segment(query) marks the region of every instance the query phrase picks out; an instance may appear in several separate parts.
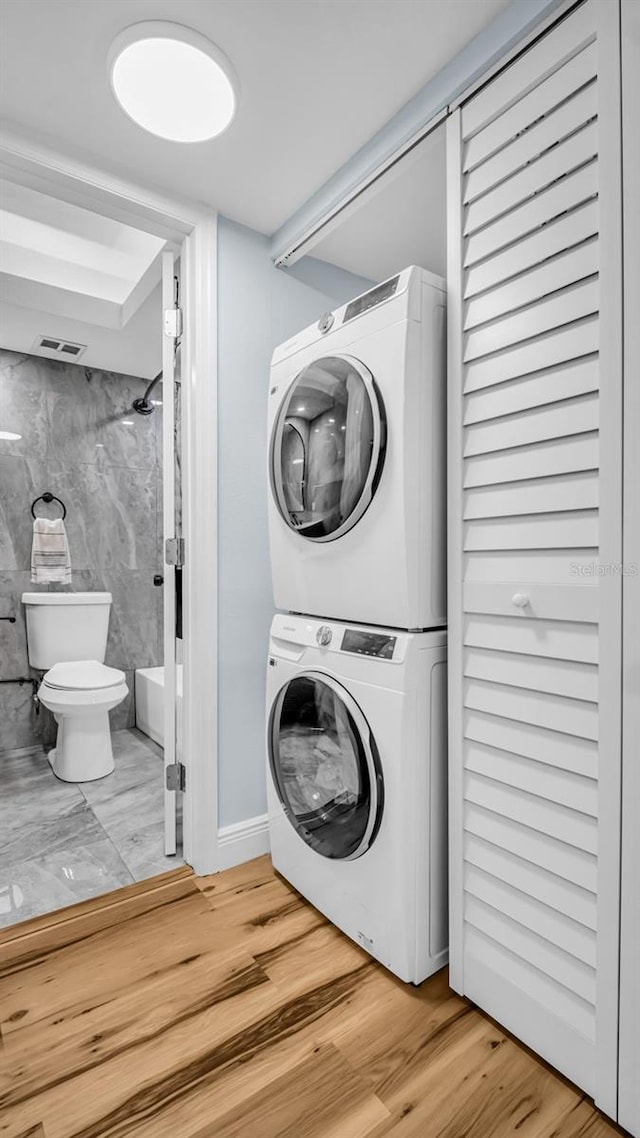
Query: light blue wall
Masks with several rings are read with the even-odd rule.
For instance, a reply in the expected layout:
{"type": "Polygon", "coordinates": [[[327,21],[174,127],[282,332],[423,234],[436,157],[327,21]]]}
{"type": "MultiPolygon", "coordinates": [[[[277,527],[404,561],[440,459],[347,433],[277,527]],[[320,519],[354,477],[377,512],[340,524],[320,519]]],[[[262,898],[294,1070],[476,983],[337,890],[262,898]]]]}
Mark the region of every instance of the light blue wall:
{"type": "Polygon", "coordinates": [[[372,282],[308,257],[288,271],[275,270],[269,256],[269,238],[220,217],[218,257],[219,397],[219,821],[222,827],[266,812],[264,765],[264,688],[269,625],[273,614],[266,511],[267,495],[266,422],[270,357],[275,346],[318,318],[326,310],[338,306],[370,287],[372,282]]]}

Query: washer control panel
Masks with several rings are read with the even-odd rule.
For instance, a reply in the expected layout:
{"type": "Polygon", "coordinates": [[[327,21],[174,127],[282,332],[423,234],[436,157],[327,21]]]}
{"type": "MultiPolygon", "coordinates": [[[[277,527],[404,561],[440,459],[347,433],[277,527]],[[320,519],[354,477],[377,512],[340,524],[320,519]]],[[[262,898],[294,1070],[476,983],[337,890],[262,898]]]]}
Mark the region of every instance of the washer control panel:
{"type": "Polygon", "coordinates": [[[397,641],[397,637],[388,634],[348,628],[344,633],[341,645],[341,651],[389,660],[393,659],[394,652],[397,641]]]}

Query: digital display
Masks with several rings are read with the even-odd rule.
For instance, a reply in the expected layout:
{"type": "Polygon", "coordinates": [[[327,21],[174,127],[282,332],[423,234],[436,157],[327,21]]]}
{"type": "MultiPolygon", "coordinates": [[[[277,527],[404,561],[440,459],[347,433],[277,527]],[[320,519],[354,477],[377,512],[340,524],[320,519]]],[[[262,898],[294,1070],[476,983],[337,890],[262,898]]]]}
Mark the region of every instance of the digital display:
{"type": "Polygon", "coordinates": [[[374,307],[395,294],[400,276],[396,276],[364,294],[347,305],[343,319],[343,324],[364,312],[374,307]]]}
{"type": "Polygon", "coordinates": [[[344,634],[341,646],[341,650],[385,659],[392,659],[397,638],[383,634],[351,629],[347,629],[344,634]]]}

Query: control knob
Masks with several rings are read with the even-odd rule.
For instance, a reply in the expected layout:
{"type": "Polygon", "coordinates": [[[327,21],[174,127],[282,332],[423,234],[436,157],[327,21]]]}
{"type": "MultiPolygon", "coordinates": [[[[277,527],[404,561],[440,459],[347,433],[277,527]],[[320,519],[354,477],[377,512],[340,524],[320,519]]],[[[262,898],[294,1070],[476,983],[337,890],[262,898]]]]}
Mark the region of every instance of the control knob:
{"type": "Polygon", "coordinates": [[[331,643],[332,637],[332,630],[329,626],[323,625],[318,628],[316,635],[316,641],[319,646],[327,646],[331,643]]]}

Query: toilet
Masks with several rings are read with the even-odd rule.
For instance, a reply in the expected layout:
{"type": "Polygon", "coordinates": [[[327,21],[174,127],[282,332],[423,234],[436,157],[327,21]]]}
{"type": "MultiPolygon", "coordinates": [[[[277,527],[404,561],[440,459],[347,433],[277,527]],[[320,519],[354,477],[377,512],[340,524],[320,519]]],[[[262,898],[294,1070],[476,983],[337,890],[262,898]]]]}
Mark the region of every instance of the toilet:
{"type": "Polygon", "coordinates": [[[124,672],[104,665],[112,595],[107,592],[82,593],[24,593],[21,600],[25,606],[29,663],[32,668],[44,673],[38,692],[39,701],[54,714],[58,727],[56,746],[48,755],[54,774],[64,782],[81,782],[99,779],[113,772],[114,764],[108,713],[129,694],[124,672]]]}

